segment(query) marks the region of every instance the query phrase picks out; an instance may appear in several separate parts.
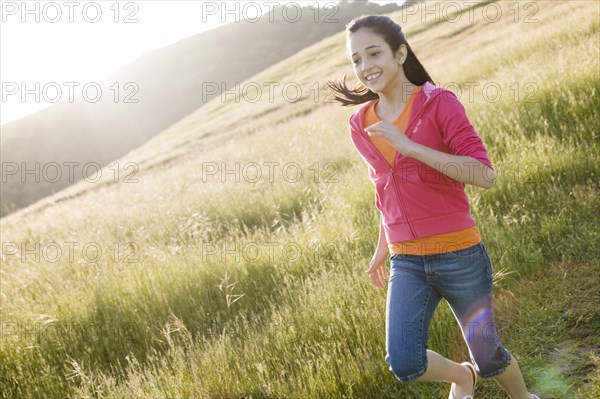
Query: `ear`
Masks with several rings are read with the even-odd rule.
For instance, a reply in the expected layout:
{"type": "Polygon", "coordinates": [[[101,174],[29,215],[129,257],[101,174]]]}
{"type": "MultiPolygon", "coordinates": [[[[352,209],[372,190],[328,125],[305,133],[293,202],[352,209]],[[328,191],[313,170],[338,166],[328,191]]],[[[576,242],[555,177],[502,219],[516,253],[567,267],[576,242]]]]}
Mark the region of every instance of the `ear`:
{"type": "Polygon", "coordinates": [[[402,65],[406,60],[408,52],[407,47],[403,44],[401,44],[399,48],[396,52],[396,57],[398,60],[399,65],[402,65]]]}

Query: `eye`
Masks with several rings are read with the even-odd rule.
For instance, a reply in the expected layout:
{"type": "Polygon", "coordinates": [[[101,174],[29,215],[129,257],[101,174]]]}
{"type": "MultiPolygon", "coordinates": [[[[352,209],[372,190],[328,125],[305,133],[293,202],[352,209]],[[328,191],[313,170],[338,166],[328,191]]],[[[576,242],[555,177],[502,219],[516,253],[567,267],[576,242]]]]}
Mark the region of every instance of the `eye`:
{"type": "MultiPolygon", "coordinates": [[[[376,51],[370,54],[372,56],[376,56],[381,53],[380,52],[380,51],[376,51]]],[[[356,60],[351,63],[355,64],[357,63],[357,60],[356,60]]]]}

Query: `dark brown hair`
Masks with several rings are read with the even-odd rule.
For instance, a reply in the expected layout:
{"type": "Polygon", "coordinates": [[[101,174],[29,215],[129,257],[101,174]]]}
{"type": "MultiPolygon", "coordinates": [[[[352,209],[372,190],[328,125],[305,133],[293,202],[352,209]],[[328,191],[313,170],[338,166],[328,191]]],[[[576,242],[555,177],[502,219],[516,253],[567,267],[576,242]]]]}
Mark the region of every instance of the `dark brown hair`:
{"type": "MultiPolygon", "coordinates": [[[[362,28],[368,28],[374,33],[380,35],[390,47],[394,54],[403,43],[408,51],[406,60],[402,66],[406,77],[411,83],[418,86],[422,85],[427,81],[434,84],[433,80],[418,59],[409,45],[400,25],[385,15],[370,14],[366,15],[364,14],[348,22],[346,26],[346,37],[362,28]]],[[[342,79],[336,79],[327,81],[325,87],[331,89],[334,93],[333,97],[344,106],[356,105],[379,98],[378,94],[372,91],[361,83],[353,89],[349,89],[345,82],[346,77],[345,73],[342,79]]]]}

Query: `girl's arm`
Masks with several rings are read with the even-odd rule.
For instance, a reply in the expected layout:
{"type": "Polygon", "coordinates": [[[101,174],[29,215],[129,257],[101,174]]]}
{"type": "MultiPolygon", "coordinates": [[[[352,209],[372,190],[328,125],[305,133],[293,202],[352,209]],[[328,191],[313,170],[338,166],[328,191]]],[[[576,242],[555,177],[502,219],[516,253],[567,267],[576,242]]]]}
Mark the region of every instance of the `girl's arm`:
{"type": "Polygon", "coordinates": [[[475,185],[487,189],[491,187],[495,178],[495,173],[493,169],[472,157],[468,156],[462,156],[445,153],[423,145],[413,142],[414,144],[407,155],[417,159],[444,174],[463,183],[475,185]]]}
{"type": "Polygon", "coordinates": [[[445,91],[438,96],[439,102],[435,115],[441,131],[443,143],[450,149],[450,153],[443,152],[415,143],[410,148],[412,156],[444,174],[463,183],[475,185],[487,189],[491,187],[495,178],[494,166],[489,159],[484,144],[472,125],[467,115],[465,108],[453,92],[445,91]]]}
{"type": "Polygon", "coordinates": [[[417,159],[451,178],[464,183],[478,186],[487,189],[491,187],[495,178],[495,173],[494,169],[471,156],[450,154],[436,150],[413,141],[409,139],[392,124],[383,121],[365,129],[369,134],[388,138],[394,148],[405,155],[417,159]]]}
{"type": "Polygon", "coordinates": [[[385,267],[385,262],[389,255],[383,224],[383,219],[380,220],[380,231],[378,244],[374,254],[369,264],[369,268],[365,272],[370,275],[370,277],[373,283],[380,288],[384,288],[387,277],[387,271],[385,267]]]}
{"type": "Polygon", "coordinates": [[[384,216],[380,215],[380,227],[379,238],[377,247],[377,251],[383,251],[387,253],[388,251],[388,243],[387,243],[384,229],[383,224],[383,217],[384,216]]]}
{"type": "Polygon", "coordinates": [[[495,176],[494,170],[482,141],[469,121],[464,107],[452,92],[449,91],[438,96],[442,104],[438,106],[436,116],[442,135],[442,142],[450,149],[450,153],[442,152],[418,143],[410,139],[392,123],[385,121],[380,121],[364,129],[370,136],[379,136],[387,139],[396,150],[405,155],[419,160],[440,172],[458,181],[488,189],[492,186],[495,176]]]}

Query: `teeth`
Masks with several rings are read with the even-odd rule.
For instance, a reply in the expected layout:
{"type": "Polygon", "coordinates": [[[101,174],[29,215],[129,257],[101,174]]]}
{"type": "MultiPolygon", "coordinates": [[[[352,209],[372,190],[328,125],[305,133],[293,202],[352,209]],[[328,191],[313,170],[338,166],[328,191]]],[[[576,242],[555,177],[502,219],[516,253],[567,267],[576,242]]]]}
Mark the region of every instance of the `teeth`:
{"type": "Polygon", "coordinates": [[[366,77],[366,80],[369,81],[373,80],[377,78],[382,74],[380,73],[375,73],[377,74],[373,74],[366,77]]]}

